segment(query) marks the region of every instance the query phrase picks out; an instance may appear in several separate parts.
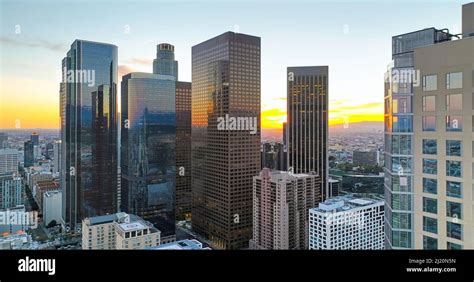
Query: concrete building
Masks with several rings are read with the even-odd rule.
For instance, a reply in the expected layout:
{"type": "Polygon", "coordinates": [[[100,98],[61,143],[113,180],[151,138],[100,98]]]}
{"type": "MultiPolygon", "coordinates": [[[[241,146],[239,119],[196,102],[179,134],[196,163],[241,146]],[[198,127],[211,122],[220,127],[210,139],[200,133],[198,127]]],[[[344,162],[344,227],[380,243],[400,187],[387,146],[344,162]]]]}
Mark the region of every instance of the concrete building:
{"type": "Polygon", "coordinates": [[[22,205],[24,203],[23,198],[23,191],[24,191],[21,177],[16,176],[12,174],[4,174],[0,176],[0,209],[5,209],[14,207],[18,205],[22,205]]]}
{"type": "Polygon", "coordinates": [[[474,249],[474,188],[473,184],[474,172],[474,65],[474,2],[462,6],[462,38],[419,47],[414,50],[414,69],[420,71],[421,85],[414,88],[414,117],[413,126],[414,180],[414,249],[474,249]]]}
{"type": "Polygon", "coordinates": [[[52,220],[56,221],[56,223],[60,224],[62,217],[62,194],[61,190],[52,190],[46,191],[43,195],[42,205],[43,223],[47,226],[52,220]]]}
{"type": "Polygon", "coordinates": [[[18,155],[18,150],[16,149],[0,149],[0,174],[7,174],[9,173],[18,174],[18,164],[19,160],[18,155]]]}
{"type": "Polygon", "coordinates": [[[53,180],[37,180],[33,186],[32,194],[36,202],[40,208],[41,209],[43,208],[43,204],[44,194],[49,191],[51,191],[58,190],[60,187],[58,182],[53,180]]]}
{"type": "Polygon", "coordinates": [[[55,174],[59,174],[61,165],[61,141],[55,141],[53,144],[53,173],[55,174]]]}
{"type": "Polygon", "coordinates": [[[384,240],[384,202],[382,197],[376,198],[357,198],[351,195],[346,195],[329,199],[319,204],[319,206],[309,210],[309,249],[314,250],[343,250],[347,249],[356,250],[378,250],[385,249],[384,240]]]}
{"type": "Polygon", "coordinates": [[[84,219],[82,223],[82,248],[91,250],[100,249],[142,249],[147,247],[160,245],[160,231],[144,220],[137,216],[127,214],[123,212],[114,214],[94,217],[84,219]]]}
{"type": "Polygon", "coordinates": [[[353,151],[353,164],[355,165],[359,165],[374,166],[378,164],[378,151],[353,151]]]}
{"type": "Polygon", "coordinates": [[[254,177],[253,190],[253,237],[250,241],[250,249],[307,249],[308,236],[308,210],[316,206],[321,197],[320,180],[318,175],[300,174],[291,174],[287,172],[275,171],[266,168],[261,171],[260,175],[254,177]]]}

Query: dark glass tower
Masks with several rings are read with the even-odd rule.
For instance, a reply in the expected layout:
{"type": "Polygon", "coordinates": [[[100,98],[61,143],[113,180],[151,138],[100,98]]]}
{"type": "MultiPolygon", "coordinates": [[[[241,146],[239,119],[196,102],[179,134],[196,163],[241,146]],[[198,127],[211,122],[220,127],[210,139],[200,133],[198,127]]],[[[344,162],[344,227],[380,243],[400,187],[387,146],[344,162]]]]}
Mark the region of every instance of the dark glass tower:
{"type": "Polygon", "coordinates": [[[176,181],[176,219],[181,220],[189,218],[191,214],[192,197],[191,184],[191,82],[176,82],[176,116],[177,120],[176,129],[176,164],[177,168],[176,181]]]}
{"type": "Polygon", "coordinates": [[[327,152],[328,134],[328,66],[309,66],[307,67],[288,67],[287,70],[287,126],[288,162],[288,166],[293,168],[294,173],[310,173],[314,172],[320,176],[323,199],[328,195],[328,156],[327,152]]]}
{"type": "Polygon", "coordinates": [[[63,69],[63,81],[60,88],[61,102],[61,131],[63,159],[61,163],[61,180],[63,192],[63,219],[66,226],[75,231],[80,231],[80,223],[83,218],[114,213],[118,210],[116,198],[117,184],[117,114],[116,94],[117,74],[117,47],[113,45],[81,40],[75,40],[62,63],[63,69]]]}
{"type": "Polygon", "coordinates": [[[33,145],[37,145],[35,146],[39,145],[39,134],[35,132],[31,134],[30,139],[32,143],[33,141],[33,145]]]}
{"type": "Polygon", "coordinates": [[[30,140],[25,142],[24,143],[24,165],[25,169],[27,167],[33,166],[34,162],[34,143],[30,140]]]}
{"type": "Polygon", "coordinates": [[[143,73],[130,73],[122,77],[121,92],[122,101],[121,156],[121,170],[122,178],[121,185],[122,211],[137,215],[153,223],[161,232],[162,238],[175,235],[175,202],[176,170],[176,124],[175,101],[175,88],[176,82],[174,76],[143,73]]]}
{"type": "Polygon", "coordinates": [[[209,239],[214,247],[228,249],[246,248],[252,235],[252,195],[253,177],[259,174],[260,166],[260,37],[228,32],[192,47],[192,185],[193,193],[192,226],[195,231],[209,239]],[[233,130],[234,127],[219,127],[220,122],[225,116],[233,118],[255,119],[256,127],[254,132],[242,128],[233,130]]]}

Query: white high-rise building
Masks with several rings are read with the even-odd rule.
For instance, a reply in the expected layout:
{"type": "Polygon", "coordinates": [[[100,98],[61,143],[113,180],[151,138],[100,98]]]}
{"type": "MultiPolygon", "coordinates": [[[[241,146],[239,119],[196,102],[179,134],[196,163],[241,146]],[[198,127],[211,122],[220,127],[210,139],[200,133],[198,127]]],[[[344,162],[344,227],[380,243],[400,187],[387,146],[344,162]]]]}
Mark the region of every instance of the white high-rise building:
{"type": "Polygon", "coordinates": [[[53,143],[53,172],[54,174],[58,174],[60,169],[61,156],[61,141],[57,141],[53,143]]]}
{"type": "Polygon", "coordinates": [[[114,214],[87,218],[82,221],[82,249],[142,249],[146,247],[150,247],[160,245],[160,236],[161,232],[152,225],[139,217],[122,212],[114,214]]]}
{"type": "Polygon", "coordinates": [[[337,249],[368,250],[376,250],[385,249],[384,242],[384,200],[375,198],[358,198],[350,194],[332,198],[320,203],[318,207],[309,210],[309,249],[315,250],[320,249],[332,250],[337,249]]]}
{"type": "Polygon", "coordinates": [[[18,150],[16,149],[0,149],[0,174],[12,174],[10,173],[17,174],[18,172],[18,161],[19,163],[18,155],[18,150]]]}
{"type": "Polygon", "coordinates": [[[264,168],[259,175],[254,177],[253,188],[253,237],[249,244],[251,249],[307,249],[308,236],[308,210],[316,205],[321,199],[321,189],[320,178],[318,175],[306,174],[293,174],[281,171],[272,171],[268,168],[264,168]]]}
{"type": "Polygon", "coordinates": [[[53,220],[57,223],[61,223],[62,213],[62,194],[61,190],[53,190],[47,191],[43,194],[42,208],[43,216],[43,221],[46,226],[53,220]]]}

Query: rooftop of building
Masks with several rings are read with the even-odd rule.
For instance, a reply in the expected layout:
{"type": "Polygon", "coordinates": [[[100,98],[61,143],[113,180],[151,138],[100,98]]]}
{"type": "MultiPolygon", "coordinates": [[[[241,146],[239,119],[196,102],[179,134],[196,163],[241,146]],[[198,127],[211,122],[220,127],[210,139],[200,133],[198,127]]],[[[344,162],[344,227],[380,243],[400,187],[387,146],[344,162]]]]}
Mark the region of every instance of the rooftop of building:
{"type": "Polygon", "coordinates": [[[318,205],[319,206],[314,208],[310,209],[310,210],[322,213],[342,212],[375,204],[382,204],[383,206],[384,200],[383,195],[373,194],[364,194],[363,196],[355,194],[347,194],[345,195],[337,196],[326,200],[318,205]]]}
{"type": "Polygon", "coordinates": [[[208,250],[211,248],[203,248],[203,244],[197,240],[195,239],[184,239],[186,240],[182,240],[157,246],[149,247],[145,248],[145,249],[150,250],[208,250]]]}

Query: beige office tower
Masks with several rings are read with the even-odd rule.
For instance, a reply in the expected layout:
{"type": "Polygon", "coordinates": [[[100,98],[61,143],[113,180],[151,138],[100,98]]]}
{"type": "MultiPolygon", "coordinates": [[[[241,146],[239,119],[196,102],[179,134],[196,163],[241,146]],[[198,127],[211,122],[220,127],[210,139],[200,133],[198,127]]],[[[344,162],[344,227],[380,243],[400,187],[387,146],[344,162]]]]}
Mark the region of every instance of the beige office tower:
{"type": "Polygon", "coordinates": [[[473,184],[474,172],[474,13],[474,2],[463,6],[462,35],[459,39],[417,48],[414,52],[414,69],[420,72],[420,85],[414,90],[414,188],[414,245],[416,249],[474,249],[474,188],[473,184]]]}
{"type": "Polygon", "coordinates": [[[253,180],[253,237],[249,244],[251,249],[308,249],[309,214],[309,209],[316,207],[321,198],[321,184],[319,175],[313,174],[293,174],[281,171],[272,171],[266,167],[261,171],[259,176],[255,176],[253,180]]]}

